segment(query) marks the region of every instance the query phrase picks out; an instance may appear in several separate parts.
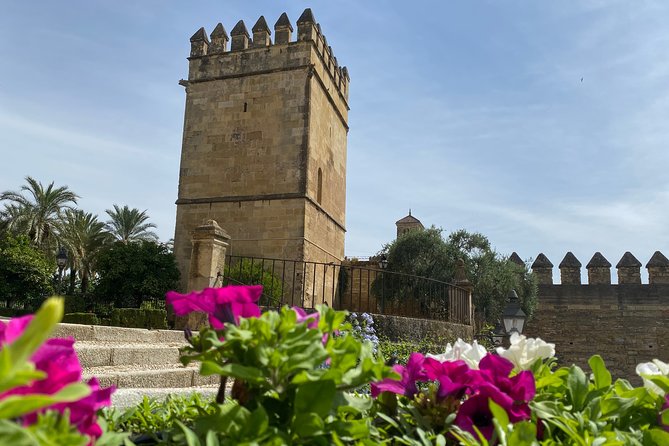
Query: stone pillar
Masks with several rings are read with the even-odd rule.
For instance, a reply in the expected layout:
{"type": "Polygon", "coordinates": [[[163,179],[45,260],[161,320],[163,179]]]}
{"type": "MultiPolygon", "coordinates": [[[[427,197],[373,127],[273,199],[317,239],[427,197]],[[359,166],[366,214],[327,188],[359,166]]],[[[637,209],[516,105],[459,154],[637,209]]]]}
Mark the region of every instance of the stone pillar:
{"type": "MultiPolygon", "coordinates": [[[[189,269],[186,292],[200,291],[206,288],[216,286],[218,280],[224,269],[226,250],[229,244],[230,236],[213,220],[209,220],[193,230],[191,234],[192,239],[191,261],[189,269]]],[[[177,329],[189,328],[195,330],[206,324],[207,317],[202,313],[192,313],[183,317],[177,317],[175,325],[177,329]]]]}
{"type": "Polygon", "coordinates": [[[589,285],[611,285],[611,275],[610,271],[611,265],[600,252],[596,252],[586,266],[588,273],[588,281],[589,285]]]}
{"type": "Polygon", "coordinates": [[[473,285],[467,278],[465,271],[465,264],[463,259],[458,259],[455,271],[454,284],[459,288],[450,287],[449,300],[449,321],[468,324],[475,328],[473,297],[472,299],[473,285]]]}
{"type": "Polygon", "coordinates": [[[656,251],[646,265],[649,275],[649,284],[665,284],[669,283],[669,260],[660,251],[656,251]]]}
{"type": "Polygon", "coordinates": [[[542,253],[540,253],[535,260],[531,266],[533,273],[537,277],[537,281],[539,285],[553,285],[553,280],[552,271],[553,265],[547,257],[542,253]]]}
{"type": "Polygon", "coordinates": [[[641,284],[640,269],[642,265],[628,250],[622,257],[616,266],[618,273],[618,284],[641,284]]]}
{"type": "Polygon", "coordinates": [[[581,285],[581,268],[582,264],[575,256],[572,252],[567,252],[567,253],[559,265],[561,280],[561,285],[581,285]]]}

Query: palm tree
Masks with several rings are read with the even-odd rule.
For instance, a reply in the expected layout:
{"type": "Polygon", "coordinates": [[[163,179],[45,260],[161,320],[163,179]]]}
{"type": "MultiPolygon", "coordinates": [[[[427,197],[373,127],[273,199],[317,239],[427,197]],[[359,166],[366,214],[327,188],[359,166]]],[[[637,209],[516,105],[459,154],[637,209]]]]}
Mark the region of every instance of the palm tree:
{"type": "Polygon", "coordinates": [[[101,250],[111,239],[110,234],[106,232],[104,223],[97,220],[97,216],[78,210],[65,210],[62,222],[57,226],[59,242],[66,248],[68,255],[68,261],[70,269],[70,294],[74,291],[76,276],[80,279],[82,293],[86,292],[91,278],[94,274],[97,256],[101,250]]]}
{"type": "Polygon", "coordinates": [[[20,191],[5,191],[0,194],[0,201],[6,200],[5,208],[2,212],[4,220],[10,220],[7,226],[10,230],[28,235],[35,246],[44,251],[48,251],[50,242],[54,241],[54,230],[65,209],[73,209],[72,205],[77,203],[78,195],[73,192],[66,186],[56,188],[53,181],[45,188],[42,183],[27,175],[26,180],[27,184],[22,186],[20,191]]]}
{"type": "Polygon", "coordinates": [[[141,211],[136,208],[130,208],[126,205],[122,208],[114,204],[114,210],[105,210],[111,219],[107,221],[106,228],[113,236],[117,240],[125,244],[137,241],[158,241],[158,236],[149,229],[157,227],[152,223],[146,223],[149,218],[145,211],[141,211]]]}

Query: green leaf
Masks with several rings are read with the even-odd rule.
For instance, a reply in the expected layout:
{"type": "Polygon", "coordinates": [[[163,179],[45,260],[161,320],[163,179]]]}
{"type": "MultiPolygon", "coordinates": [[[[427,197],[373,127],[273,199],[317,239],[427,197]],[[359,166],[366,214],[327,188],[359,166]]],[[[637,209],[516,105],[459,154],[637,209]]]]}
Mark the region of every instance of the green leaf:
{"type": "Polygon", "coordinates": [[[185,438],[187,446],[201,446],[201,442],[195,433],[190,429],[178,420],[175,420],[175,424],[179,427],[185,438]]]}
{"type": "Polygon", "coordinates": [[[526,421],[522,421],[513,425],[513,430],[508,436],[507,443],[508,445],[517,446],[530,446],[536,444],[536,426],[530,422],[526,421]]]}
{"type": "Polygon", "coordinates": [[[291,424],[292,429],[298,436],[303,438],[308,437],[312,437],[324,434],[324,422],[322,418],[315,413],[301,413],[297,412],[291,424]]]}
{"type": "Polygon", "coordinates": [[[593,373],[593,376],[596,389],[601,389],[610,387],[612,382],[611,374],[607,369],[603,360],[600,355],[593,355],[588,361],[588,362],[593,373]]]}
{"type": "Polygon", "coordinates": [[[262,370],[255,367],[246,366],[234,363],[227,364],[222,366],[212,361],[204,361],[201,365],[201,369],[200,373],[204,376],[215,375],[215,374],[237,378],[254,384],[265,383],[266,379],[262,370]]]}
{"type": "Polygon", "coordinates": [[[62,298],[53,297],[46,300],[24,331],[20,337],[6,347],[10,353],[13,362],[17,367],[29,359],[32,355],[48,338],[62,318],[64,309],[64,302],[62,298]]]}
{"type": "Polygon", "coordinates": [[[42,394],[14,395],[9,396],[0,401],[0,419],[12,419],[58,403],[75,402],[87,396],[91,393],[90,387],[83,383],[74,383],[65,387],[58,392],[50,395],[42,394]]]}
{"type": "Polygon", "coordinates": [[[669,409],[665,409],[667,410],[662,411],[660,415],[661,421],[665,426],[669,426],[669,409]]]}
{"type": "Polygon", "coordinates": [[[16,446],[39,446],[38,441],[25,429],[16,423],[5,420],[0,420],[0,444],[16,446]]]}
{"type": "Polygon", "coordinates": [[[587,397],[589,388],[588,380],[582,369],[577,366],[572,365],[569,370],[569,374],[567,377],[567,393],[574,410],[578,411],[582,410],[585,401],[587,397]]]}
{"type": "Polygon", "coordinates": [[[322,417],[327,415],[332,407],[336,391],[336,387],[334,382],[330,380],[324,380],[305,383],[300,385],[297,389],[295,395],[295,413],[315,413],[322,417]]]}

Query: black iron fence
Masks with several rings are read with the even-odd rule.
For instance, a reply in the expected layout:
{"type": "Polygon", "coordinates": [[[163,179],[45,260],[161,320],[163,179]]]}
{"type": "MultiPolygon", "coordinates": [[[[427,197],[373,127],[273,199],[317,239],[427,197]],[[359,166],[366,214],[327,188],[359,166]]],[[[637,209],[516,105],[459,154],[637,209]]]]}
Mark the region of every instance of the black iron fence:
{"type": "Polygon", "coordinates": [[[220,285],[239,284],[262,284],[265,288],[259,304],[271,307],[285,305],[313,308],[319,304],[326,304],[338,309],[345,309],[351,311],[441,320],[471,325],[473,311],[469,291],[451,284],[432,279],[384,270],[351,265],[237,256],[227,256],[225,268],[220,285]]]}

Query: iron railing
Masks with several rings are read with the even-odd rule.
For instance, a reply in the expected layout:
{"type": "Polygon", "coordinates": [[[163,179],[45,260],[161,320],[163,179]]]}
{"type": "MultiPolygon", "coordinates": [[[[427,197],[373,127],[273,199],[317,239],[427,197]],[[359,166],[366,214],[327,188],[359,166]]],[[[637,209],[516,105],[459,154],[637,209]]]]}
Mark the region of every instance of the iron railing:
{"type": "Polygon", "coordinates": [[[309,309],[321,304],[352,311],[440,320],[472,325],[472,305],[469,291],[449,283],[427,278],[385,270],[342,264],[237,256],[226,256],[226,266],[220,281],[220,285],[239,284],[262,284],[264,288],[259,304],[268,307],[276,307],[284,305],[297,306],[309,309]]]}

